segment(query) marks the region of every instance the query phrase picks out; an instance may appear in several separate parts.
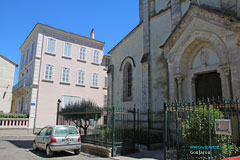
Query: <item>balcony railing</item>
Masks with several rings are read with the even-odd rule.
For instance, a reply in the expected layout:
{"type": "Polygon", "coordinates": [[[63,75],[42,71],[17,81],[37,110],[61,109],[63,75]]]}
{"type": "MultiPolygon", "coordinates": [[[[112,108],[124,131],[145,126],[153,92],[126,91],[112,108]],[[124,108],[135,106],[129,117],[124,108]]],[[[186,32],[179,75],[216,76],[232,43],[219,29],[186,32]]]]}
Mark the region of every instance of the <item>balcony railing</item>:
{"type": "Polygon", "coordinates": [[[29,119],[25,118],[0,118],[0,129],[3,128],[28,128],[29,123],[29,119]]]}
{"type": "Polygon", "coordinates": [[[30,81],[29,81],[25,79],[24,79],[20,81],[15,85],[14,84],[12,91],[14,91],[22,87],[23,86],[27,86],[31,85],[30,81]]]}

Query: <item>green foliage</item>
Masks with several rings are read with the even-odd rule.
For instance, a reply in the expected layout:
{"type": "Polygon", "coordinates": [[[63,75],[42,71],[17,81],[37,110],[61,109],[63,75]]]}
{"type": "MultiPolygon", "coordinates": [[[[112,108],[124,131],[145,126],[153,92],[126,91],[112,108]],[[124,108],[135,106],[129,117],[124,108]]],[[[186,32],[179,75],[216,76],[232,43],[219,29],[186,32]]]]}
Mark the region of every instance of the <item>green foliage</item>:
{"type": "Polygon", "coordinates": [[[79,103],[69,104],[65,106],[60,113],[61,114],[67,119],[70,120],[80,120],[80,119],[84,120],[95,119],[95,114],[97,114],[97,118],[98,120],[101,116],[101,109],[97,104],[92,101],[89,101],[83,100],[79,103]]]}
{"type": "Polygon", "coordinates": [[[28,118],[28,116],[24,114],[20,114],[10,113],[1,113],[0,116],[0,118],[28,118]]]}
{"type": "Polygon", "coordinates": [[[111,138],[112,136],[112,129],[110,128],[106,128],[108,127],[101,126],[99,130],[99,138],[103,139],[107,138],[111,138]]]}
{"type": "Polygon", "coordinates": [[[215,124],[215,119],[224,119],[224,116],[222,112],[212,106],[209,106],[209,111],[206,106],[200,106],[198,110],[197,108],[194,112],[192,112],[191,118],[190,118],[181,124],[182,126],[182,137],[185,145],[188,146],[195,146],[193,145],[200,146],[204,146],[209,145],[210,140],[209,131],[209,118],[208,113],[210,113],[210,125],[211,129],[210,134],[211,132],[211,138],[212,146],[220,146],[221,150],[216,150],[214,151],[218,156],[223,157],[227,154],[229,153],[230,155],[238,151],[238,149],[235,144],[233,144],[231,136],[221,135],[216,135],[215,133],[214,122],[215,124]],[[229,147],[231,149],[228,149],[228,145],[229,147]]]}
{"type": "Polygon", "coordinates": [[[102,109],[96,104],[92,101],[89,101],[83,100],[79,103],[69,104],[65,106],[60,113],[60,114],[64,116],[64,118],[73,122],[77,125],[76,126],[81,128],[85,131],[84,132],[85,137],[87,133],[87,130],[90,124],[89,120],[91,119],[95,119],[96,121],[99,119],[100,119],[102,113],[102,109]]]}

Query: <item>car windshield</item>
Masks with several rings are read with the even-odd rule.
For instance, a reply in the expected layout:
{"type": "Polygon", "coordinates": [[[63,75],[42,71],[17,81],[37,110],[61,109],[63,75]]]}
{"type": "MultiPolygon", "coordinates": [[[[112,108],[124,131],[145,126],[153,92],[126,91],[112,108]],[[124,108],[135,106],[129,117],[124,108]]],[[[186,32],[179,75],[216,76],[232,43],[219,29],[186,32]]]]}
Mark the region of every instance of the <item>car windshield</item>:
{"type": "Polygon", "coordinates": [[[67,135],[74,134],[78,134],[77,129],[74,127],[67,127],[64,126],[60,127],[56,127],[55,131],[55,135],[58,135],[56,136],[61,135],[61,136],[64,135],[62,136],[67,135]]]}

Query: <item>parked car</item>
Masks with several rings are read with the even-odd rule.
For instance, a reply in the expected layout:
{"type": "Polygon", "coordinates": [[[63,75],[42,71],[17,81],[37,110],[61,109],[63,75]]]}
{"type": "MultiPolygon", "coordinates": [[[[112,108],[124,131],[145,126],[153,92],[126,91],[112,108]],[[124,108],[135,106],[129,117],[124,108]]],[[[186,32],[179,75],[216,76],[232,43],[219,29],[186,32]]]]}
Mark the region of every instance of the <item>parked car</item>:
{"type": "Polygon", "coordinates": [[[74,151],[75,154],[79,154],[81,150],[81,137],[78,130],[73,126],[62,126],[58,125],[56,126],[47,126],[42,129],[41,130],[36,136],[34,140],[33,147],[33,149],[37,150],[38,149],[46,150],[46,155],[49,156],[53,156],[53,153],[56,151],[63,151],[67,150],[70,151],[74,151]]]}

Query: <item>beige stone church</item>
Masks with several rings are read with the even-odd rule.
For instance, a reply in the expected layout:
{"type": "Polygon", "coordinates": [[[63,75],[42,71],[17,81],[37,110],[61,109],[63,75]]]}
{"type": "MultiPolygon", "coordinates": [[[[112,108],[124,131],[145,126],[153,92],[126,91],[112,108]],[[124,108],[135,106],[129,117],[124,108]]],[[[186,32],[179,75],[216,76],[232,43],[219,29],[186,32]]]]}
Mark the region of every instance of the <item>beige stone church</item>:
{"type": "Polygon", "coordinates": [[[137,26],[108,53],[111,54],[111,63],[109,71],[109,102],[110,106],[121,107],[131,107],[135,106],[144,111],[151,109],[155,111],[163,109],[163,102],[168,101],[180,100],[191,101],[206,97],[217,97],[229,99],[236,97],[240,97],[240,0],[139,0],[140,20],[139,25],[137,26]]]}

